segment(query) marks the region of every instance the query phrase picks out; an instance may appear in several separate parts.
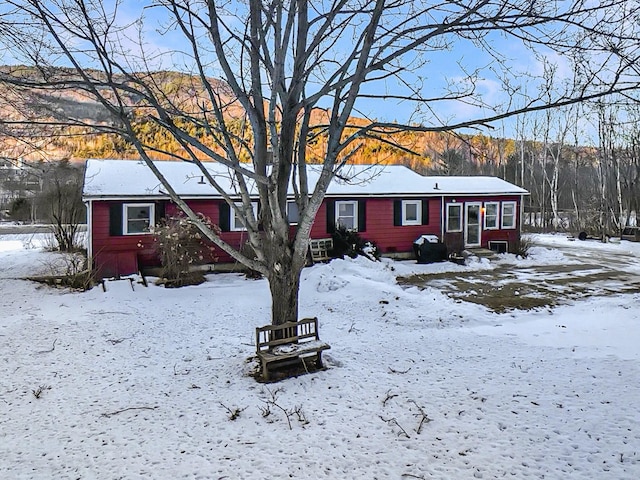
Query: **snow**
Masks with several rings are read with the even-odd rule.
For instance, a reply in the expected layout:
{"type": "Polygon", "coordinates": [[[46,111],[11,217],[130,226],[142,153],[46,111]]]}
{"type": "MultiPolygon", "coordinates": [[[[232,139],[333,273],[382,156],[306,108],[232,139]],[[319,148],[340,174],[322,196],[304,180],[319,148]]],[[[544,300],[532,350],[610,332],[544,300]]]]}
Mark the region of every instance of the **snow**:
{"type": "MultiPolygon", "coordinates": [[[[537,236],[529,259],[502,254],[498,260],[478,260],[464,266],[449,264],[420,265],[407,261],[337,260],[305,269],[301,287],[301,317],[318,316],[321,340],[332,346],[324,355],[327,370],[271,384],[258,384],[252,377],[255,328],[269,322],[268,284],[235,274],[210,275],[203,285],[178,289],[140,285],[136,279],[111,282],[83,293],[54,289],[16,278],[50,269],[56,254],[41,251],[36,236],[0,235],[0,479],[88,478],[319,479],[463,479],[467,478],[640,479],[640,363],[639,293],[615,294],[578,299],[555,308],[497,314],[477,304],[452,299],[436,288],[400,287],[395,281],[397,274],[451,272],[473,276],[475,271],[510,265],[518,277],[519,267],[577,262],[564,253],[565,236],[537,236]]],[[[628,254],[629,271],[638,272],[639,244],[586,242],[578,246],[586,261],[606,252],[628,254]]]]}
{"type": "MultiPolygon", "coordinates": [[[[348,180],[338,178],[331,183],[326,194],[330,196],[345,196],[433,195],[506,194],[518,195],[527,194],[526,190],[495,177],[449,177],[439,176],[425,177],[403,166],[350,165],[343,168],[340,172],[340,176],[348,180]]],[[[142,161],[89,159],[87,165],[83,195],[86,199],[103,198],[114,198],[159,197],[166,196],[160,183],[149,168],[142,161]]],[[[180,196],[193,197],[221,197],[206,180],[197,166],[183,162],[158,161],[154,163],[180,196]]],[[[206,168],[226,192],[238,195],[239,191],[228,168],[218,163],[206,163],[206,168]]],[[[310,186],[314,186],[320,176],[320,168],[310,166],[308,173],[310,186]]],[[[250,191],[258,194],[252,182],[248,182],[250,191]]]]}

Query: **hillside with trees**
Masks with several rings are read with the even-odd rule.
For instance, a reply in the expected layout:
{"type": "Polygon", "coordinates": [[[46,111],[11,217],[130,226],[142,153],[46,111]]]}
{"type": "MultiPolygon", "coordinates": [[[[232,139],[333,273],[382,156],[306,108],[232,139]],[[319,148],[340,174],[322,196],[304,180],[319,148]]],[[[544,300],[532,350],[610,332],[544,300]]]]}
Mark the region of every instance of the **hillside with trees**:
{"type": "MultiPolygon", "coordinates": [[[[524,187],[532,193],[527,201],[527,223],[534,229],[569,231],[587,230],[594,234],[614,234],[626,224],[634,223],[640,195],[640,131],[635,120],[639,115],[636,107],[599,105],[582,105],[580,116],[576,107],[538,115],[530,114],[518,121],[517,138],[501,138],[478,133],[473,135],[447,132],[403,131],[380,138],[371,137],[363,139],[359,148],[350,155],[350,162],[358,164],[403,164],[422,174],[437,175],[493,175],[524,187]],[[578,136],[586,118],[590,118],[598,133],[596,140],[578,136]],[[582,143],[588,140],[594,145],[585,147],[582,143]]],[[[0,176],[3,193],[0,208],[13,211],[20,220],[35,219],[35,207],[28,200],[43,184],[34,171],[50,171],[43,164],[60,161],[80,163],[88,158],[139,158],[135,146],[116,133],[110,133],[111,122],[108,112],[98,103],[76,89],[25,95],[6,91],[0,95],[0,110],[4,119],[0,126],[0,156],[3,160],[0,176]],[[35,112],[45,118],[84,118],[88,124],[54,128],[35,124],[18,132],[11,128],[11,122],[26,118],[35,112]],[[17,175],[15,165],[36,167],[17,175]]],[[[195,78],[175,72],[156,72],[153,83],[168,100],[189,109],[197,108],[196,99],[202,96],[195,78]]],[[[156,123],[139,115],[133,124],[137,135],[149,148],[154,159],[169,160],[181,154],[182,147],[177,139],[156,123]]],[[[315,109],[312,124],[318,126],[318,132],[308,139],[308,163],[322,162],[327,138],[321,127],[329,121],[330,111],[315,109]]],[[[226,98],[225,111],[229,126],[239,137],[250,138],[242,108],[235,102],[222,81],[212,81],[226,98]]],[[[202,126],[184,121],[179,127],[216,150],[216,142],[202,126]]],[[[356,127],[366,125],[369,120],[353,117],[349,122],[356,127]]],[[[128,100],[130,110],[136,112],[136,98],[132,95],[128,100]]]]}
{"type": "MultiPolygon", "coordinates": [[[[351,154],[350,161],[357,164],[403,164],[422,174],[439,175],[493,175],[524,187],[532,194],[527,200],[527,222],[534,229],[569,231],[589,230],[592,234],[615,233],[626,224],[634,222],[640,196],[640,131],[635,120],[639,115],[635,107],[608,106],[600,103],[581,106],[582,115],[577,115],[577,108],[524,116],[518,123],[517,138],[501,138],[478,133],[473,135],[444,132],[403,131],[381,138],[364,138],[359,149],[351,154]],[[586,117],[597,130],[597,139],[580,137],[580,128],[584,128],[586,117]],[[583,146],[587,140],[593,145],[583,146]]],[[[116,133],[110,133],[110,117],[101,104],[72,89],[20,97],[5,91],[0,97],[3,119],[0,140],[0,156],[5,164],[0,173],[4,193],[1,208],[5,210],[17,209],[21,220],[32,218],[27,198],[43,184],[30,171],[18,176],[11,165],[39,165],[60,160],[80,163],[88,158],[139,158],[135,146],[116,133]],[[41,129],[36,123],[18,136],[6,120],[18,120],[35,111],[44,117],[68,117],[85,118],[87,126],[76,125],[55,129],[49,125],[41,129]]],[[[153,83],[173,102],[192,109],[201,94],[195,78],[176,72],[156,72],[153,83]]],[[[176,139],[156,123],[141,116],[133,123],[138,136],[155,154],[154,159],[172,160],[172,154],[180,155],[182,147],[176,139]]],[[[222,81],[212,82],[228,97],[225,103],[229,126],[237,135],[250,139],[242,109],[231,97],[222,81]]],[[[326,148],[326,136],[321,128],[308,142],[308,162],[320,162],[326,148]]],[[[216,142],[208,138],[209,133],[201,126],[186,121],[179,127],[216,149],[216,142]]],[[[320,127],[328,122],[330,112],[316,108],[312,124],[320,127]]],[[[366,125],[369,120],[353,117],[349,122],[356,126],[366,125]]],[[[129,107],[135,112],[137,98],[130,96],[129,107]]]]}

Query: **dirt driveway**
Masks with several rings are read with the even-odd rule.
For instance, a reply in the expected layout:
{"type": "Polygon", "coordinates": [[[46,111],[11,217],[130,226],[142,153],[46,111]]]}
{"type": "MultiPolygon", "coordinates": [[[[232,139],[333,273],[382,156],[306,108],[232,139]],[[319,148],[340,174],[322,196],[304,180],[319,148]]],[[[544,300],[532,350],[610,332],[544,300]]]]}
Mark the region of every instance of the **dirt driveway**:
{"type": "Polygon", "coordinates": [[[476,270],[418,275],[397,278],[401,285],[430,286],[447,293],[450,297],[484,305],[495,312],[503,312],[515,309],[523,310],[557,305],[588,296],[602,296],[611,294],[640,292],[640,260],[623,248],[603,249],[601,244],[591,241],[577,241],[563,245],[543,246],[555,249],[561,253],[558,263],[537,265],[533,262],[507,262],[497,255],[489,259],[493,267],[489,270],[476,270]]]}

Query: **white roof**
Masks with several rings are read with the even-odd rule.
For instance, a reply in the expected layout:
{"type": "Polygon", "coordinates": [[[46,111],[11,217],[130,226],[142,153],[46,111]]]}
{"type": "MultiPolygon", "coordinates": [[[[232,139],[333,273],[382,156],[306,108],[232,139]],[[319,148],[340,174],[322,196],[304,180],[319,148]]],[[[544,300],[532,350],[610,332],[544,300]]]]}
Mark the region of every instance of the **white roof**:
{"type": "MultiPolygon", "coordinates": [[[[342,196],[461,195],[487,194],[500,195],[519,195],[528,194],[526,190],[495,177],[477,176],[458,177],[438,176],[423,176],[404,166],[391,166],[351,165],[343,168],[340,172],[340,178],[336,178],[329,187],[327,196],[342,196]]],[[[108,199],[144,197],[166,197],[163,187],[153,173],[144,162],[132,160],[105,160],[89,159],[87,163],[83,195],[87,199],[103,198],[108,199]]],[[[180,196],[188,197],[219,197],[218,193],[203,178],[197,166],[183,162],[158,161],[154,163],[180,196]]],[[[228,168],[218,163],[205,163],[206,167],[219,182],[223,189],[232,194],[238,191],[232,180],[233,176],[228,168]]],[[[320,166],[309,166],[309,175],[310,189],[316,182],[320,172],[320,166]]]]}

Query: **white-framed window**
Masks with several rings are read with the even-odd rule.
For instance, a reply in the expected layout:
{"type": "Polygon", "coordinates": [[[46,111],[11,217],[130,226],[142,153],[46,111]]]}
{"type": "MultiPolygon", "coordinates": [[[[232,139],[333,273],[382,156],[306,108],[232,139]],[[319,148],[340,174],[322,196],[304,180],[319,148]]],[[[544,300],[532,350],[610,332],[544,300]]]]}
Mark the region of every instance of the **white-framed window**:
{"type": "Polygon", "coordinates": [[[446,227],[447,232],[462,232],[462,204],[452,203],[447,205],[446,227]]]}
{"type": "Polygon", "coordinates": [[[298,224],[299,220],[299,209],[297,203],[294,201],[287,201],[287,218],[290,225],[298,224]]]}
{"type": "Polygon", "coordinates": [[[489,230],[498,229],[499,227],[498,221],[499,215],[499,202],[486,202],[484,205],[484,229],[489,230]]]}
{"type": "Polygon", "coordinates": [[[123,206],[123,228],[122,230],[124,235],[132,235],[147,234],[151,233],[155,217],[155,205],[151,203],[125,203],[123,206]]]}
{"type": "MultiPolygon", "coordinates": [[[[236,211],[237,210],[232,208],[230,212],[230,222],[229,226],[231,231],[246,231],[246,228],[241,218],[236,211]]],[[[251,204],[253,211],[254,216],[258,215],[257,214],[257,202],[252,202],[251,204]]],[[[242,202],[238,202],[234,205],[238,208],[236,209],[242,210],[243,206],[242,202]]]]}
{"type": "Polygon", "coordinates": [[[358,201],[335,201],[335,218],[336,226],[351,230],[357,231],[358,227],[358,201]]]}
{"type": "Polygon", "coordinates": [[[513,201],[507,202],[502,202],[501,229],[512,229],[516,228],[516,207],[517,203],[513,201]]]}
{"type": "Polygon", "coordinates": [[[402,200],[402,225],[420,225],[422,222],[422,201],[418,200],[402,200]]]}

